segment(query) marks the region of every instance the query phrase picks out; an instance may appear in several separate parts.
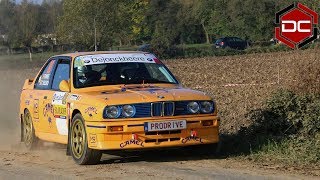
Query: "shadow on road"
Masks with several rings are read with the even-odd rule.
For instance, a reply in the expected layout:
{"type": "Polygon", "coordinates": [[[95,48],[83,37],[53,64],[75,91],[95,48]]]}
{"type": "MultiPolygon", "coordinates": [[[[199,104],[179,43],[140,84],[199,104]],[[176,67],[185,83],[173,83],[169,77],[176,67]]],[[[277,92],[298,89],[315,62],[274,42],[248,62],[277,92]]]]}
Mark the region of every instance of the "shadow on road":
{"type": "Polygon", "coordinates": [[[193,146],[195,147],[190,147],[171,149],[154,150],[134,151],[127,151],[107,152],[103,156],[101,160],[102,165],[103,164],[122,163],[143,162],[141,161],[148,162],[163,162],[186,161],[193,160],[216,159],[220,159],[227,158],[224,156],[215,154],[214,152],[208,152],[207,149],[201,148],[201,146],[193,146]],[[110,158],[110,155],[114,155],[117,157],[114,157],[110,158]]]}

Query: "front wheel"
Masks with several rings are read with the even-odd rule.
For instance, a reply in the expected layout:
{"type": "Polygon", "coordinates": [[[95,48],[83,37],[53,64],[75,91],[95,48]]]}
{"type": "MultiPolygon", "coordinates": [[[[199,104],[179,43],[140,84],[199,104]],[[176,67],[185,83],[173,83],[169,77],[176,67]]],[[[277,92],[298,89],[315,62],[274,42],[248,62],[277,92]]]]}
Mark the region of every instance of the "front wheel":
{"type": "Polygon", "coordinates": [[[102,154],[100,151],[88,148],[88,144],[87,137],[83,119],[81,115],[79,114],[78,114],[73,117],[70,130],[71,130],[70,135],[70,144],[69,146],[71,150],[71,154],[75,162],[80,165],[92,164],[96,164],[100,161],[102,154]]]}

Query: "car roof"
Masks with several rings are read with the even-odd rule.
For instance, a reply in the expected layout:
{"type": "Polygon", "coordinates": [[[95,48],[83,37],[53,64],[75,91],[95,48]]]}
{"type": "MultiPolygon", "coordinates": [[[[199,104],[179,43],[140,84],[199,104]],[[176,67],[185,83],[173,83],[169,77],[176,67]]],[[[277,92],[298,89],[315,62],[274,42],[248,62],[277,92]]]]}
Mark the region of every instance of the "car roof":
{"type": "Polygon", "coordinates": [[[140,51],[93,51],[91,52],[79,52],[69,53],[58,55],[53,56],[53,57],[62,56],[68,56],[74,58],[78,56],[92,55],[101,54],[143,54],[147,53],[149,54],[151,53],[140,51]]]}

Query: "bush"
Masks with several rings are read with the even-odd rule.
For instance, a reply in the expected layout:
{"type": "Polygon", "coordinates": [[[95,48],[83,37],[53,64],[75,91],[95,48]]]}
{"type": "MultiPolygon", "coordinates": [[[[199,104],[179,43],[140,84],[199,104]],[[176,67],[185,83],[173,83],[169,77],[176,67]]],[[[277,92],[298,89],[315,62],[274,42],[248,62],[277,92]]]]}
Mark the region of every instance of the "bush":
{"type": "Polygon", "coordinates": [[[320,162],[320,96],[317,94],[304,94],[300,95],[288,90],[278,90],[270,99],[266,101],[265,108],[250,112],[249,116],[255,123],[255,128],[250,128],[256,130],[252,133],[256,134],[256,144],[260,144],[258,146],[254,147],[252,156],[256,158],[266,158],[278,161],[299,165],[305,165],[309,163],[315,164],[320,162]],[[262,137],[264,137],[264,142],[262,143],[258,141],[262,137]]]}
{"type": "Polygon", "coordinates": [[[265,108],[260,110],[252,111],[249,115],[252,120],[257,123],[264,123],[263,127],[264,127],[263,132],[267,133],[270,135],[283,136],[292,135],[296,137],[307,138],[315,138],[319,132],[320,128],[320,96],[313,94],[297,95],[291,91],[285,90],[280,90],[272,96],[266,103],[265,108]]]}
{"type": "Polygon", "coordinates": [[[154,53],[161,58],[191,58],[200,57],[217,56],[221,56],[236,55],[245,54],[246,52],[241,50],[237,50],[228,48],[222,49],[217,49],[212,46],[213,45],[197,46],[168,46],[161,43],[157,43],[152,45],[153,53],[154,53]]]}
{"type": "MultiPolygon", "coordinates": [[[[313,59],[309,59],[308,63],[301,64],[296,70],[297,74],[296,81],[294,81],[291,85],[291,89],[301,94],[310,93],[316,93],[320,94],[320,71],[319,60],[317,58],[313,59]]],[[[316,57],[318,54],[315,54],[316,57]]]]}
{"type": "Polygon", "coordinates": [[[202,44],[180,45],[170,45],[167,43],[163,42],[163,40],[155,41],[158,39],[154,39],[152,46],[153,52],[154,53],[161,58],[192,58],[199,57],[220,56],[224,56],[237,55],[257,53],[262,53],[273,52],[286,51],[290,49],[283,45],[261,46],[253,46],[248,48],[244,50],[239,50],[228,48],[223,48],[225,49],[220,48],[216,48],[211,44],[202,44]]]}
{"type": "Polygon", "coordinates": [[[316,94],[307,94],[301,95],[288,90],[280,90],[273,94],[265,103],[263,108],[252,111],[246,116],[252,121],[250,127],[243,127],[235,134],[222,136],[223,142],[222,150],[231,154],[250,154],[250,157],[261,160],[267,160],[290,163],[292,165],[298,165],[315,164],[320,163],[320,95],[316,94]]]}

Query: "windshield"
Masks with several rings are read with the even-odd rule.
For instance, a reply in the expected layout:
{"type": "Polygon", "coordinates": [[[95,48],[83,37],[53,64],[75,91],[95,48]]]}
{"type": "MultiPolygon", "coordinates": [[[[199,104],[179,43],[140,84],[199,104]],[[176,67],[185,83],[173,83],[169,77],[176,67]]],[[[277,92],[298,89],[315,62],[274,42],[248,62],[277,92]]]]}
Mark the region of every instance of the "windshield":
{"type": "Polygon", "coordinates": [[[88,63],[87,65],[83,64],[79,65],[79,64],[75,62],[74,69],[74,84],[75,88],[82,88],[87,87],[107,85],[128,84],[158,83],[162,83],[177,84],[178,82],[166,67],[162,63],[128,62],[111,62],[113,63],[108,62],[104,63],[92,64],[88,63]]]}

